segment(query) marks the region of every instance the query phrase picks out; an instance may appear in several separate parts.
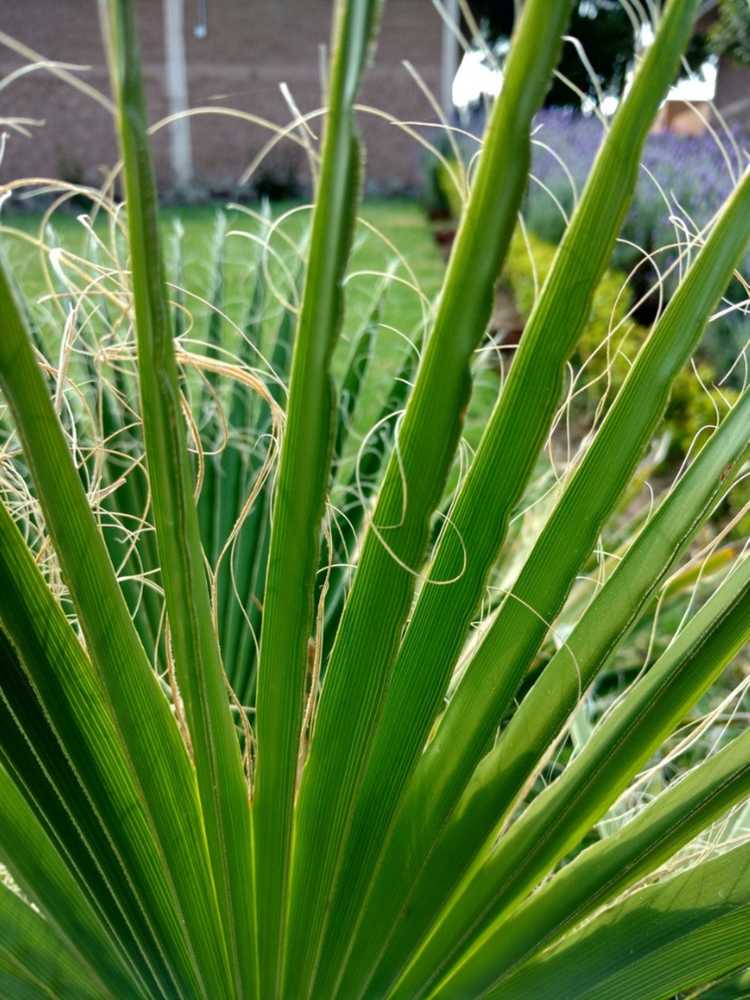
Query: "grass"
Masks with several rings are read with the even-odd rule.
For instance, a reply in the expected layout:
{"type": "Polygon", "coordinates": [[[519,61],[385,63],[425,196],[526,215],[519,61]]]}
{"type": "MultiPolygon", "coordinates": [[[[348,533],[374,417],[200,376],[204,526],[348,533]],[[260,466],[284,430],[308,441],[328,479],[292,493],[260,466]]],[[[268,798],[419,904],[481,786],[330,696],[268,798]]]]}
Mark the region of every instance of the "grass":
{"type": "MultiPolygon", "coordinates": [[[[361,218],[391,241],[413,269],[423,293],[431,298],[440,287],[444,266],[422,210],[415,201],[395,199],[366,201],[361,208],[361,218]]],[[[201,295],[209,294],[213,273],[211,243],[218,216],[222,212],[226,216],[228,232],[257,233],[258,227],[244,211],[213,204],[193,206],[165,207],[160,214],[167,244],[177,222],[183,227],[184,282],[186,287],[201,295]]],[[[15,240],[8,243],[8,258],[28,300],[37,299],[45,290],[38,256],[25,241],[15,240]]],[[[238,279],[247,260],[247,242],[239,238],[228,238],[224,257],[230,273],[226,313],[238,321],[247,296],[238,279]]],[[[350,262],[350,271],[381,271],[394,258],[384,241],[360,225],[355,240],[355,251],[350,262]]],[[[383,322],[407,331],[416,326],[420,318],[419,297],[403,283],[391,288],[383,322]]],[[[372,293],[372,278],[349,280],[345,325],[345,333],[357,328],[372,293]]],[[[53,226],[60,246],[78,253],[83,247],[87,232],[74,214],[66,212],[54,215],[53,226]]],[[[298,203],[280,202],[272,205],[274,219],[295,212],[283,225],[283,231],[294,239],[300,238],[309,217],[309,210],[298,203]]],[[[41,213],[10,213],[5,218],[5,225],[23,234],[37,235],[43,218],[41,213]]],[[[207,310],[195,310],[196,321],[205,322],[207,310]]],[[[259,211],[260,205],[250,205],[251,211],[259,211]]]]}
{"type": "MultiPolygon", "coordinates": [[[[367,200],[361,208],[347,280],[344,327],[333,361],[334,377],[343,376],[353,337],[370,310],[378,275],[392,265],[395,280],[390,282],[370,365],[354,419],[354,441],[368,430],[376,419],[384,395],[422,319],[426,304],[432,301],[441,284],[445,267],[423,212],[416,202],[403,199],[367,200]],[[395,262],[395,255],[389,243],[408,265],[417,284],[415,288],[404,264],[395,262]]],[[[245,234],[259,234],[261,227],[249,213],[257,214],[262,208],[257,203],[242,209],[215,204],[165,207],[161,213],[168,267],[174,279],[192,294],[185,303],[191,314],[190,339],[196,343],[205,342],[210,311],[201,299],[212,301],[216,267],[216,229],[221,215],[225,218],[226,235],[220,246],[224,274],[223,309],[232,322],[242,324],[248,301],[247,259],[252,256],[245,234]],[[180,238],[181,276],[175,275],[175,241],[180,238]]],[[[7,257],[27,301],[44,314],[47,291],[40,251],[25,238],[6,240],[7,257]]],[[[55,213],[44,243],[76,254],[82,252],[88,236],[80,216],[90,210],[82,205],[78,215],[71,211],[55,213]]],[[[270,207],[274,221],[281,219],[279,234],[270,243],[288,258],[287,237],[297,242],[303,239],[312,207],[292,202],[276,202],[270,207]]],[[[10,212],[4,221],[10,236],[38,238],[45,219],[41,212],[10,212]]],[[[289,284],[271,261],[271,271],[282,294],[289,284]]],[[[279,310],[269,309],[267,327],[274,328],[279,310]]],[[[95,233],[105,239],[104,222],[94,221],[95,233]]],[[[50,337],[59,337],[59,321],[50,324],[50,337]]],[[[480,392],[479,411],[492,404],[480,392]]],[[[496,379],[490,377],[490,392],[496,391],[496,379]]],[[[230,327],[224,333],[224,341],[232,339],[230,327]]],[[[473,444],[479,429],[468,437],[473,444]]]]}
{"type": "MultiPolygon", "coordinates": [[[[361,206],[347,278],[343,329],[331,364],[334,378],[341,380],[348,362],[353,337],[366,318],[378,293],[378,275],[392,269],[371,361],[352,418],[351,433],[340,464],[344,474],[351,471],[360,444],[378,418],[383,401],[443,280],[445,265],[421,206],[414,200],[392,198],[366,200],[361,206]]],[[[256,235],[263,229],[255,217],[262,209],[258,202],[241,208],[216,204],[165,207],[160,211],[168,268],[172,279],[190,292],[185,304],[190,313],[189,336],[193,351],[206,341],[211,308],[200,300],[213,300],[216,268],[216,230],[221,216],[226,220],[220,255],[224,274],[223,309],[232,323],[242,324],[248,301],[248,259],[254,255],[243,234],[256,235]],[[181,274],[176,275],[176,240],[180,241],[181,274]]],[[[49,307],[43,260],[50,261],[49,247],[59,247],[75,255],[84,249],[88,234],[81,218],[88,218],[89,206],[85,203],[77,209],[56,212],[44,240],[47,249],[42,253],[29,239],[39,240],[44,222],[43,212],[6,212],[6,255],[25,297],[35,312],[51,321],[44,323],[53,357],[59,351],[60,319],[49,307]]],[[[474,389],[467,414],[463,439],[471,452],[476,448],[499,387],[499,375],[487,351],[477,354],[474,389]]],[[[273,222],[281,220],[279,230],[269,244],[288,260],[289,240],[302,242],[310,219],[311,205],[287,201],[271,204],[273,222]]],[[[274,335],[280,308],[266,307],[267,346],[274,335]]],[[[288,291],[289,283],[271,258],[270,271],[281,295],[288,291]]],[[[231,350],[235,340],[230,324],[225,324],[222,340],[231,350]]],[[[93,231],[106,240],[105,224],[95,218],[93,231]]],[[[460,467],[456,464],[448,484],[449,494],[457,482],[460,467]]]]}

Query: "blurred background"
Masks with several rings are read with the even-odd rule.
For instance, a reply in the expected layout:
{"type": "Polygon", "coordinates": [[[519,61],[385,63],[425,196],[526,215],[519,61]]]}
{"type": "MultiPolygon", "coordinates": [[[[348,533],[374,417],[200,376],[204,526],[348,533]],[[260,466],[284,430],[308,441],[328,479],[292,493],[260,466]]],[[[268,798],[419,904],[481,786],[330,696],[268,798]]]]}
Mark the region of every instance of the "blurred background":
{"type": "MultiPolygon", "coordinates": [[[[279,86],[285,82],[295,107],[305,114],[322,105],[322,55],[329,42],[332,0],[138,0],[149,111],[153,122],[191,107],[218,109],[227,105],[283,126],[290,121],[290,107],[279,86]]],[[[4,6],[0,39],[0,110],[26,120],[31,137],[15,133],[5,152],[0,177],[41,176],[94,184],[116,157],[109,112],[83,93],[61,83],[43,63],[51,59],[97,90],[106,92],[108,85],[94,0],[30,0],[4,6]]],[[[503,60],[518,0],[444,0],[389,0],[384,9],[381,37],[362,99],[403,123],[435,121],[435,108],[403,63],[407,60],[448,119],[477,125],[483,102],[501,87],[503,60]]],[[[195,198],[244,192],[288,196],[309,191],[310,178],[303,150],[295,143],[281,142],[264,160],[254,177],[243,182],[243,172],[268,140],[268,130],[241,119],[205,114],[185,119],[160,132],[155,141],[158,180],[165,195],[195,198]]],[[[710,100],[732,128],[746,130],[750,124],[750,19],[746,0],[705,0],[683,80],[675,88],[655,127],[683,136],[705,133],[710,100]]],[[[617,0],[582,0],[573,17],[570,41],[546,104],[611,114],[628,82],[635,49],[650,41],[642,4],[617,0]]],[[[415,141],[385,119],[369,114],[362,120],[368,148],[367,179],[371,194],[418,193],[424,182],[424,160],[415,141]]]]}

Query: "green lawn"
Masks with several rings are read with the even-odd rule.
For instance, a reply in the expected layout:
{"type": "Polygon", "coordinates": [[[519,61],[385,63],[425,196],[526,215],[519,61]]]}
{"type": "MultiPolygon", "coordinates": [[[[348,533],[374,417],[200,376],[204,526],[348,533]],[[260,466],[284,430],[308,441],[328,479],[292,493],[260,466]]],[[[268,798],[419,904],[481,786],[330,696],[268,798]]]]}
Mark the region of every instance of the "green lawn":
{"type": "MultiPolygon", "coordinates": [[[[367,381],[355,421],[355,430],[363,434],[380,409],[382,398],[424,314],[424,310],[439,288],[445,267],[420,206],[405,200],[366,201],[354,237],[354,246],[346,288],[346,308],[343,332],[334,360],[334,373],[340,376],[346,363],[351,336],[368,313],[381,280],[377,275],[393,267],[367,381]],[[408,268],[398,262],[389,241],[408,263],[408,268]]],[[[212,299],[217,259],[220,255],[224,275],[223,308],[234,323],[244,322],[253,279],[251,270],[259,245],[246,237],[258,234],[263,228],[241,209],[222,210],[217,204],[163,209],[164,249],[169,277],[192,293],[184,300],[191,314],[190,337],[195,348],[205,339],[209,310],[198,297],[212,299]],[[225,216],[223,240],[216,240],[221,216],[225,216]]],[[[8,213],[5,219],[6,251],[22,289],[43,321],[47,341],[57,339],[62,326],[61,315],[50,300],[44,278],[45,265],[60,290],[60,268],[54,268],[57,255],[49,250],[61,247],[71,253],[87,255],[87,234],[81,220],[71,213],[57,213],[44,239],[45,250],[41,252],[22,235],[39,237],[42,215],[8,213]]],[[[288,214],[270,245],[283,261],[281,266],[273,254],[269,254],[269,270],[273,285],[282,298],[290,293],[284,267],[292,273],[299,270],[291,244],[301,241],[309,220],[309,210],[298,205],[279,203],[272,207],[274,221],[288,214]]],[[[107,222],[101,216],[94,226],[97,236],[112,247],[107,222]]],[[[279,309],[273,301],[266,303],[267,330],[270,337],[279,309]]],[[[235,340],[229,325],[223,338],[229,346],[235,340]]],[[[126,266],[123,246],[117,252],[121,266],[126,266]]],[[[73,273],[63,257],[62,274],[73,273]]],[[[52,357],[56,346],[50,343],[52,357]]],[[[260,205],[250,207],[256,213],[260,205]]]]}
{"type": "MultiPolygon", "coordinates": [[[[402,200],[366,201],[361,212],[362,221],[355,232],[347,300],[350,324],[360,317],[377,281],[373,276],[355,276],[357,271],[383,271],[395,257],[385,241],[391,241],[413,270],[422,293],[431,298],[437,290],[443,273],[443,264],[422,210],[416,203],[402,200]],[[379,232],[378,236],[366,224],[379,232]]],[[[231,316],[247,299],[247,288],[242,286],[240,277],[253,252],[251,242],[238,234],[258,233],[260,228],[245,211],[223,208],[218,205],[166,207],[162,212],[165,252],[170,270],[174,262],[175,228],[178,223],[182,228],[183,282],[190,291],[203,295],[210,289],[214,269],[216,224],[220,214],[225,217],[227,234],[224,240],[222,256],[228,275],[228,311],[231,316]]],[[[26,234],[37,238],[42,218],[41,214],[8,212],[5,217],[6,251],[26,295],[36,301],[45,291],[38,249],[13,235],[26,234]]],[[[395,272],[397,280],[391,284],[384,322],[406,332],[418,323],[420,316],[420,296],[400,282],[409,278],[405,269],[400,265],[395,272]]],[[[74,253],[81,253],[86,243],[86,231],[78,216],[66,211],[55,215],[45,241],[49,247],[60,246],[74,253]]],[[[309,211],[301,206],[279,202],[272,207],[274,220],[293,212],[280,226],[280,232],[297,242],[309,221],[309,211]]],[[[96,233],[108,243],[107,224],[100,218],[95,227],[96,233]]],[[[271,244],[288,258],[290,252],[285,240],[278,238],[271,244]]],[[[260,206],[249,206],[250,211],[257,212],[260,206]]],[[[199,307],[195,316],[202,317],[199,307]]]]}
{"type": "MultiPolygon", "coordinates": [[[[339,470],[345,479],[350,472],[363,439],[376,421],[403,360],[440,287],[445,266],[422,208],[414,200],[368,200],[361,207],[346,284],[344,325],[333,360],[334,378],[343,376],[349,357],[352,337],[370,311],[386,270],[391,269],[370,364],[360,394],[339,470]]],[[[184,300],[190,314],[189,347],[202,352],[210,310],[200,299],[212,299],[218,259],[224,276],[222,307],[233,323],[244,324],[252,291],[259,244],[248,239],[263,229],[247,211],[212,205],[165,208],[162,213],[164,244],[168,278],[191,293],[184,300]],[[224,237],[217,242],[217,225],[224,225],[224,237]]],[[[54,252],[55,247],[90,258],[90,238],[81,220],[73,212],[57,213],[45,237],[42,251],[25,237],[40,238],[41,214],[5,212],[5,250],[18,280],[37,317],[51,362],[57,363],[64,316],[58,302],[69,303],[71,299],[50,300],[49,290],[59,293],[65,281],[73,277],[79,286],[83,283],[67,259],[54,252]],[[52,284],[45,284],[45,267],[52,284]]],[[[279,232],[269,242],[268,269],[275,291],[283,297],[290,295],[286,273],[300,273],[299,256],[294,247],[303,237],[310,218],[309,209],[294,203],[274,203],[271,210],[274,222],[281,220],[279,232]]],[[[469,450],[476,447],[499,389],[499,378],[488,354],[477,358],[472,395],[464,428],[464,438],[469,450]]],[[[273,299],[264,305],[264,352],[268,357],[281,310],[273,299]]],[[[112,238],[108,222],[101,216],[94,223],[94,231],[111,252],[112,238]]],[[[239,342],[231,324],[225,324],[221,339],[231,352],[239,342]]],[[[467,457],[464,451],[454,466],[447,488],[451,492],[467,457]]],[[[115,256],[121,269],[127,266],[125,246],[117,240],[115,256]]],[[[257,215],[261,207],[257,203],[246,208],[257,215]]]]}

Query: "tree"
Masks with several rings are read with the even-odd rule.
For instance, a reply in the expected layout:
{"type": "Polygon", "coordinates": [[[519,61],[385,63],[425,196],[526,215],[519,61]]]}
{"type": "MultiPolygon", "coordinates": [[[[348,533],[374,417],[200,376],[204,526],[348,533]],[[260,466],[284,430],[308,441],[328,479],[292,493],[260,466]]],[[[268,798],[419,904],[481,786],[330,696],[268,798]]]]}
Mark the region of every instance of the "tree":
{"type": "MultiPolygon", "coordinates": [[[[572,16],[568,33],[580,42],[604,92],[618,94],[622,91],[627,71],[634,54],[634,38],[632,24],[619,0],[581,0],[572,16]]],[[[509,37],[513,27],[517,5],[515,0],[472,0],[471,7],[475,16],[491,39],[500,40],[509,37]]],[[[583,64],[575,47],[568,43],[564,48],[559,69],[562,75],[572,82],[578,90],[592,97],[596,97],[596,90],[587,67],[583,64]]],[[[545,101],[547,105],[570,105],[579,103],[577,96],[568,84],[556,77],[553,81],[545,101]]]]}
{"type": "Polygon", "coordinates": [[[718,19],[709,32],[709,41],[712,49],[719,55],[727,55],[741,63],[750,64],[750,3],[746,0],[720,0],[718,19]]]}

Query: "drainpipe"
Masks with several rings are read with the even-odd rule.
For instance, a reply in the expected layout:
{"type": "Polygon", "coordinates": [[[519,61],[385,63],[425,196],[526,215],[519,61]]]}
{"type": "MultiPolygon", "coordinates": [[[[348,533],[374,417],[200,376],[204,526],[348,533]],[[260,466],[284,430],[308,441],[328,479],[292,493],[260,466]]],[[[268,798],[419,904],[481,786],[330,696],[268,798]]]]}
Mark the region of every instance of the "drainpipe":
{"type": "MultiPolygon", "coordinates": [[[[184,36],[184,0],[163,0],[165,43],[165,89],[169,113],[175,114],[188,109],[188,88],[184,36]]],[[[184,118],[170,124],[170,159],[174,183],[177,190],[184,192],[191,188],[193,181],[193,171],[191,129],[190,118],[184,118]]]]}
{"type": "Polygon", "coordinates": [[[454,108],[452,96],[452,86],[457,73],[459,64],[458,41],[448,23],[459,24],[459,5],[458,0],[445,0],[444,6],[448,17],[443,20],[441,55],[441,105],[446,118],[450,121],[454,108]]]}

